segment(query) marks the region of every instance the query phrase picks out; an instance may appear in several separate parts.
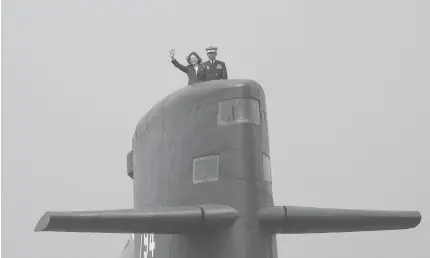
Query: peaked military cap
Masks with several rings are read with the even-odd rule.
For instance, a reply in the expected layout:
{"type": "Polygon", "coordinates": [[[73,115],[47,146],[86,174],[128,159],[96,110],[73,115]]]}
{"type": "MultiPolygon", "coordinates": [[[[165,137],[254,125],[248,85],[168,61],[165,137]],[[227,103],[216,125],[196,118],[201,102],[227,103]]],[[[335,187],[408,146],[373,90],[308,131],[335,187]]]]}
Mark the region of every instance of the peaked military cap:
{"type": "Polygon", "coordinates": [[[205,48],[205,49],[208,53],[217,52],[218,49],[219,48],[213,45],[210,45],[205,48]]]}

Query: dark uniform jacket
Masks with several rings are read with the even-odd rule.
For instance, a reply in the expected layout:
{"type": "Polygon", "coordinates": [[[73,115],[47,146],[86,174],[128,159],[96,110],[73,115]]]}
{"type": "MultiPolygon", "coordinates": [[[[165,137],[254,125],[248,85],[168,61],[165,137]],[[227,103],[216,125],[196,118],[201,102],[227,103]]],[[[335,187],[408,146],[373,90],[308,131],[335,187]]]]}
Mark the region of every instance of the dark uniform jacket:
{"type": "Polygon", "coordinates": [[[171,61],[174,66],[188,75],[188,85],[190,85],[198,82],[197,78],[197,74],[196,71],[192,65],[189,65],[185,66],[181,64],[175,59],[174,59],[171,61]]]}
{"type": "Polygon", "coordinates": [[[227,72],[227,70],[224,62],[217,60],[215,60],[213,64],[209,60],[200,64],[199,69],[197,73],[197,77],[199,81],[221,80],[225,80],[228,79],[227,72]]]}

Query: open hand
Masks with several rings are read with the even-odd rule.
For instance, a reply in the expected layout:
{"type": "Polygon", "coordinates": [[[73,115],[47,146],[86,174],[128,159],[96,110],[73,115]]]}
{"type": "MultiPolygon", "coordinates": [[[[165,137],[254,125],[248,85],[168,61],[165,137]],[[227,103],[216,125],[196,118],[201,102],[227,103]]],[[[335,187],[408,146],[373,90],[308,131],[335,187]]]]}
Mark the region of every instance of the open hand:
{"type": "Polygon", "coordinates": [[[169,51],[170,57],[172,60],[176,58],[174,56],[175,54],[175,50],[174,49],[170,49],[169,51]]]}

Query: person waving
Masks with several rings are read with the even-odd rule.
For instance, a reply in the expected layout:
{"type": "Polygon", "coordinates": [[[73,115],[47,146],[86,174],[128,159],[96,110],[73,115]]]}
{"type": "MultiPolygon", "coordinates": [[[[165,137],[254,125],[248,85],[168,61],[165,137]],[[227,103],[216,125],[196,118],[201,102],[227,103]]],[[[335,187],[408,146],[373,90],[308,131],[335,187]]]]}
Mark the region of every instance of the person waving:
{"type": "Polygon", "coordinates": [[[200,81],[200,80],[197,79],[197,74],[199,66],[202,62],[202,60],[199,55],[195,52],[194,51],[190,53],[190,54],[186,56],[186,60],[188,64],[189,65],[185,66],[179,63],[175,58],[175,51],[176,50],[172,49],[169,51],[172,64],[180,70],[188,75],[188,85],[191,85],[200,81]]]}

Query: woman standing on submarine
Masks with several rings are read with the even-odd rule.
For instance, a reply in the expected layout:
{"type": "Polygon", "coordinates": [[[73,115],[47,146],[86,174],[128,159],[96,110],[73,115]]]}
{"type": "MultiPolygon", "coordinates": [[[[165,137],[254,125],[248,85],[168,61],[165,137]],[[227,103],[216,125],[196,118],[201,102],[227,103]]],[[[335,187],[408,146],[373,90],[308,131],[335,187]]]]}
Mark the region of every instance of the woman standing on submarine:
{"type": "Polygon", "coordinates": [[[190,53],[190,54],[186,56],[186,60],[188,63],[187,67],[181,64],[176,60],[174,56],[175,55],[175,51],[176,50],[172,49],[169,51],[172,64],[180,70],[187,74],[188,76],[188,85],[190,85],[199,82],[197,78],[197,73],[200,63],[201,65],[202,60],[199,55],[195,52],[194,51],[190,53]]]}

